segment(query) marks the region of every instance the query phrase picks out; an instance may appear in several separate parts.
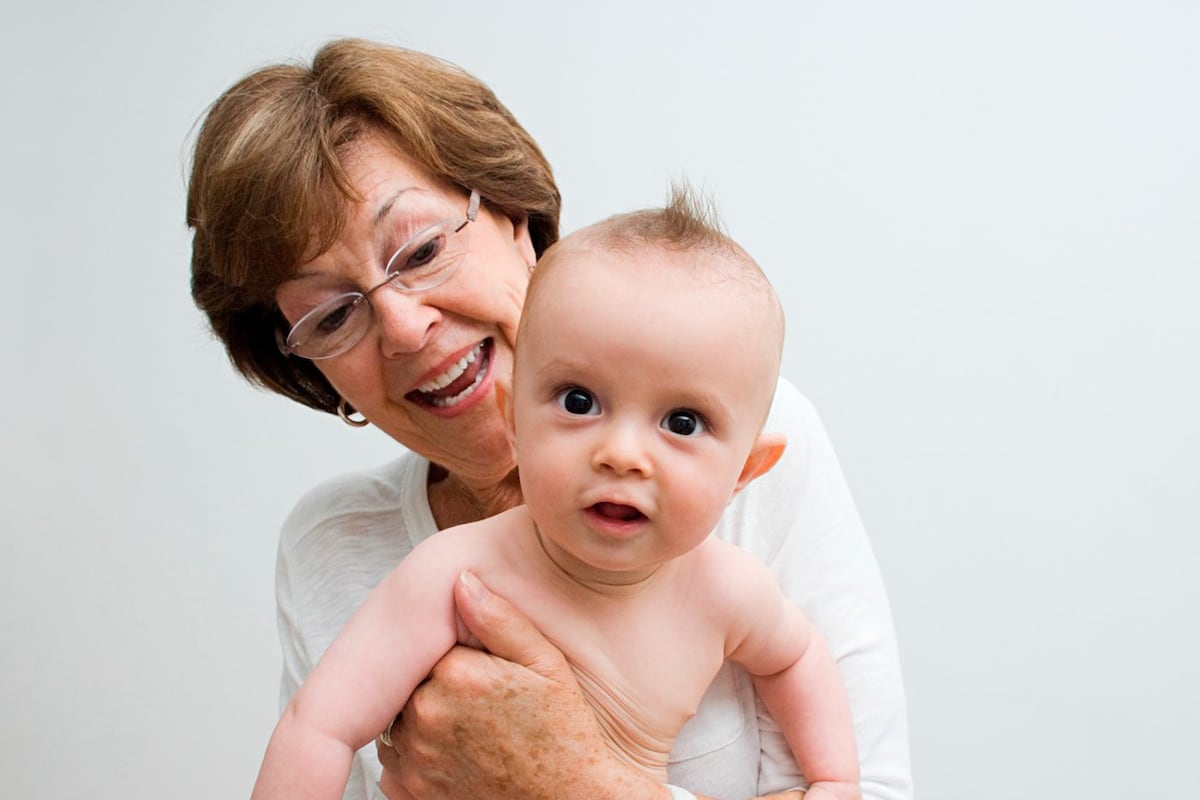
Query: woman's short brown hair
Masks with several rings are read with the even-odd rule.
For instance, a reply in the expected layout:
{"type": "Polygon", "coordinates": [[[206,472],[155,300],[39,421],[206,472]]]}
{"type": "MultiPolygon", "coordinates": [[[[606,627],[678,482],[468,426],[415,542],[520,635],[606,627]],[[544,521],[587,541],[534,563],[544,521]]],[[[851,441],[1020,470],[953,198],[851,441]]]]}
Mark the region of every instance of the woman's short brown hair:
{"type": "Polygon", "coordinates": [[[334,412],[340,398],[312,362],[280,353],[275,335],[287,326],[274,301],[275,290],[300,264],[328,248],[339,235],[351,203],[359,199],[340,161],[346,146],[374,129],[386,133],[405,155],[435,179],[478,191],[491,207],[515,220],[527,219],[532,243],[538,255],[558,238],[560,196],[549,165],[537,144],[485,85],[456,66],[426,54],[359,40],[331,41],[316,54],[311,65],[281,64],[254,71],[226,91],[209,109],[195,144],[187,201],[187,223],[193,230],[191,293],[238,370],[250,381],[317,409],[334,412]]]}

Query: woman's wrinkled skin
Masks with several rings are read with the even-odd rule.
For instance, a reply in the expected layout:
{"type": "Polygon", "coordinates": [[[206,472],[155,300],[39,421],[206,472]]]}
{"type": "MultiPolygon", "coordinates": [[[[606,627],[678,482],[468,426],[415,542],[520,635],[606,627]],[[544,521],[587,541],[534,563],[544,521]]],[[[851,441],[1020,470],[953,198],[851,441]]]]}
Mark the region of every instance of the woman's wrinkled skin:
{"type": "MultiPolygon", "coordinates": [[[[512,458],[494,396],[495,381],[509,381],[512,368],[512,349],[534,252],[526,226],[489,209],[485,201],[476,220],[454,236],[466,250],[455,274],[439,287],[412,293],[386,288],[371,295],[375,321],[365,337],[347,353],[316,363],[341,396],[383,432],[445,469],[445,479],[431,486],[430,501],[440,528],[485,516],[519,503],[512,458]],[[449,405],[434,405],[429,394],[420,392],[468,355],[475,356],[468,373],[436,394],[454,395],[482,370],[480,384],[449,405]]],[[[342,161],[360,198],[333,246],[299,267],[296,276],[279,287],[275,301],[292,324],[324,297],[336,291],[366,290],[382,281],[385,261],[410,235],[441,218],[465,213],[467,194],[432,180],[401,154],[382,134],[369,133],[356,143],[342,161]]]]}

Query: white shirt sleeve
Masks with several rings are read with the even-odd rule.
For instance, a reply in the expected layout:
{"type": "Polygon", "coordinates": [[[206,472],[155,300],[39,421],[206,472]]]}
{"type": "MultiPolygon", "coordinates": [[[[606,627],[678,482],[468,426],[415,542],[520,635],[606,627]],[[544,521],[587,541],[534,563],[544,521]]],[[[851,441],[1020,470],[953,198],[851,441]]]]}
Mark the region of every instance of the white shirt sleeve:
{"type": "MultiPolygon", "coordinates": [[[[280,686],[280,708],[284,708],[334,638],[374,586],[402,560],[420,540],[437,531],[423,493],[428,463],[407,452],[402,458],[372,470],[340,476],[316,486],[303,497],[283,524],[276,566],[277,621],[283,659],[280,686]]],[[[382,796],[377,787],[381,769],[373,742],[356,753],[343,800],[363,800],[382,796]]]]}
{"type": "MultiPolygon", "coordinates": [[[[847,691],[854,720],[865,800],[906,800],[912,796],[905,697],[890,608],[878,566],[826,432],[814,408],[791,384],[781,380],[766,430],[784,432],[789,442],[781,462],[769,473],[748,486],[723,519],[721,535],[757,555],[770,566],[785,593],[808,615],[829,643],[847,691]]],[[[782,735],[758,702],[762,757],[759,774],[759,793],[807,785],[796,768],[782,735]]]]}

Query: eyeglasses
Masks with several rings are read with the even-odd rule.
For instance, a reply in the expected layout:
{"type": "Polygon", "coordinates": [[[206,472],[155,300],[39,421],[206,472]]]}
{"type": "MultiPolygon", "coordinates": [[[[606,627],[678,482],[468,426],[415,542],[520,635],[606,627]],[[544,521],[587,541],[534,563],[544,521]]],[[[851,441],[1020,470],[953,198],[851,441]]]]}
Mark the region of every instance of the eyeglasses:
{"type": "Polygon", "coordinates": [[[365,292],[349,292],[332,297],[322,302],[298,320],[285,337],[277,330],[277,343],[282,353],[312,360],[328,359],[343,354],[356,345],[365,335],[374,317],[369,297],[387,285],[404,292],[418,292],[436,287],[453,275],[462,259],[463,251],[452,246],[453,236],[476,219],[480,202],[480,194],[472,189],[465,217],[443,219],[417,233],[391,256],[385,267],[385,279],[365,292]]]}

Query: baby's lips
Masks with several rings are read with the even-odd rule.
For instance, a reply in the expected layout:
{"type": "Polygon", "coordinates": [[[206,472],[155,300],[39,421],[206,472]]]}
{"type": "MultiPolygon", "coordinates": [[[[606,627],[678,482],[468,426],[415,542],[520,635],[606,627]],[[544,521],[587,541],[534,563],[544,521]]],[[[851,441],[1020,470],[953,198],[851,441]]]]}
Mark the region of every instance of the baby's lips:
{"type": "Polygon", "coordinates": [[[598,515],[607,518],[627,522],[636,520],[644,516],[638,509],[632,506],[628,505],[609,502],[599,502],[592,507],[598,515]]]}

